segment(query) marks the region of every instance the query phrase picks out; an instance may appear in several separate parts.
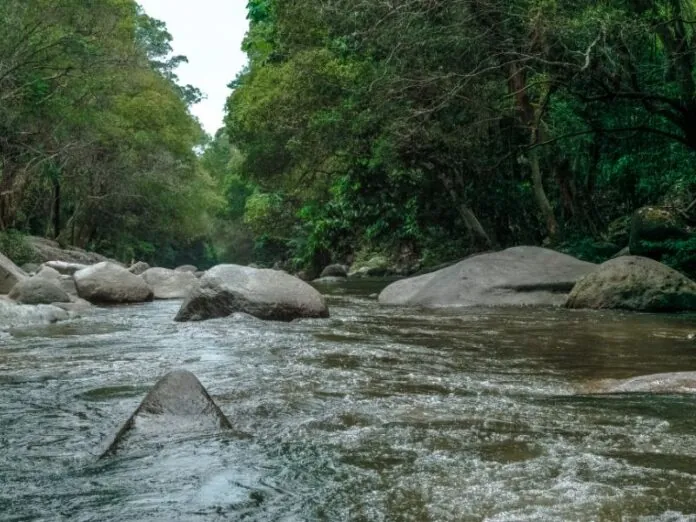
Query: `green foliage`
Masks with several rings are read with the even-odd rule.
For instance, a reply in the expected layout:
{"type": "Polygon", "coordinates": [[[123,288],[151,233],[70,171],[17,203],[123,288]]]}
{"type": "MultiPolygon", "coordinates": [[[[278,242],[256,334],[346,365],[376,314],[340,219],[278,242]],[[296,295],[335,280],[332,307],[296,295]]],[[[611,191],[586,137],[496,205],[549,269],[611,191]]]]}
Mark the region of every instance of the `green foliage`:
{"type": "MultiPolygon", "coordinates": [[[[603,261],[618,247],[601,240],[608,224],[644,205],[668,201],[686,209],[696,193],[696,132],[692,129],[696,116],[696,45],[693,1],[662,0],[655,2],[563,2],[542,0],[437,2],[376,3],[360,0],[295,1],[249,0],[250,29],[244,44],[250,66],[234,81],[234,91],[228,99],[225,132],[236,157],[225,185],[228,221],[244,226],[257,241],[256,253],[267,258],[272,254],[309,268],[326,259],[340,261],[359,251],[388,251],[393,259],[408,251],[428,265],[459,258],[478,249],[545,241],[590,261],[603,261]]],[[[691,244],[675,248],[684,259],[691,244]]]]}
{"type": "Polygon", "coordinates": [[[0,252],[11,260],[16,264],[21,266],[26,263],[36,262],[34,251],[27,242],[25,235],[16,230],[8,230],[4,231],[0,231],[0,252]]]}

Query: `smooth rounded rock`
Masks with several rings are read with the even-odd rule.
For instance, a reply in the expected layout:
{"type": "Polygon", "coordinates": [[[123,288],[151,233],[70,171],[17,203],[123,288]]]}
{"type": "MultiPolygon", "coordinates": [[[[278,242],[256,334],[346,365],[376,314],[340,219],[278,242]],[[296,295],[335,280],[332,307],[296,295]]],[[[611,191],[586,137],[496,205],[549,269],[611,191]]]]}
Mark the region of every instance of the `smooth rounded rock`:
{"type": "Polygon", "coordinates": [[[319,277],[321,279],[329,277],[335,277],[346,278],[348,274],[345,266],[337,264],[333,264],[324,268],[321,273],[319,277]]]}
{"type": "Polygon", "coordinates": [[[174,432],[191,432],[205,430],[232,429],[232,425],[194,374],[185,370],[177,370],[167,374],[158,381],[145,397],[138,407],[118,432],[102,457],[115,452],[126,437],[134,430],[151,436],[168,435],[174,432]]]}
{"type": "Polygon", "coordinates": [[[32,305],[70,302],[70,296],[54,282],[48,279],[39,277],[32,277],[32,278],[20,281],[13,288],[9,294],[9,297],[18,303],[32,305]]]}
{"type": "Polygon", "coordinates": [[[150,268],[141,275],[145,282],[154,290],[154,299],[182,299],[189,295],[190,292],[200,284],[198,279],[194,273],[185,271],[177,271],[164,268],[150,268]]]}
{"type": "Polygon", "coordinates": [[[183,265],[176,268],[175,267],[175,271],[180,272],[187,272],[194,273],[198,272],[198,268],[196,266],[192,265],[183,265]]]}
{"type": "Polygon", "coordinates": [[[126,269],[118,265],[108,262],[102,262],[77,271],[74,276],[78,294],[82,298],[94,304],[112,304],[146,302],[153,299],[153,290],[142,278],[131,273],[126,269]]]}
{"type": "Polygon", "coordinates": [[[526,246],[510,248],[499,252],[476,255],[436,272],[395,282],[383,290],[379,297],[379,303],[387,305],[430,307],[505,306],[529,305],[560,306],[565,302],[568,294],[578,280],[596,268],[594,264],[585,262],[564,254],[543,248],[526,246]]]}
{"type": "Polygon", "coordinates": [[[568,297],[565,307],[570,308],[601,309],[619,309],[646,312],[673,312],[691,310],[696,310],[696,284],[680,273],[652,259],[634,256],[623,256],[606,262],[578,282],[568,297]]]}
{"type": "Polygon", "coordinates": [[[228,316],[236,312],[244,312],[259,318],[269,320],[291,321],[295,319],[329,317],[329,312],[324,299],[316,289],[299,279],[284,272],[266,269],[257,269],[235,265],[219,265],[207,271],[200,281],[200,287],[194,289],[184,302],[176,317],[176,321],[194,321],[228,316]]]}

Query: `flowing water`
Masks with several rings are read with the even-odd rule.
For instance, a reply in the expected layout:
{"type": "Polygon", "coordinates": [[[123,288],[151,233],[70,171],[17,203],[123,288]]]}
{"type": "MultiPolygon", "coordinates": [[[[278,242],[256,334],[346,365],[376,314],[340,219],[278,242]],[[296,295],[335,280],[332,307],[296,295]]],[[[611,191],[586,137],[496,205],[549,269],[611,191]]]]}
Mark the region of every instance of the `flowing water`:
{"type": "Polygon", "coordinates": [[[93,316],[47,327],[0,332],[0,520],[151,521],[241,520],[260,521],[437,521],[696,520],[696,395],[592,395],[584,392],[595,380],[667,371],[696,370],[696,344],[686,336],[696,329],[695,316],[655,316],[539,309],[467,310],[454,313],[383,308],[366,296],[376,289],[337,287],[329,298],[332,319],[275,324],[241,317],[178,325],[172,321],[180,303],[166,302],[101,310],[93,316]],[[110,458],[97,458],[158,377],[177,367],[194,371],[236,427],[233,432],[164,439],[130,447],[110,458]]]}

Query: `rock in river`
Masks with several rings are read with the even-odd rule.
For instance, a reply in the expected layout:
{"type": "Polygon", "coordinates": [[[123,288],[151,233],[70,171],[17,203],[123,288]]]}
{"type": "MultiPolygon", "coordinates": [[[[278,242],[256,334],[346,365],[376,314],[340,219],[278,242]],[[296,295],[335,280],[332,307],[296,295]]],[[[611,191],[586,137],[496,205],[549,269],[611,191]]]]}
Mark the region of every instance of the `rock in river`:
{"type": "Polygon", "coordinates": [[[45,278],[34,276],[34,277],[20,281],[15,285],[9,294],[9,297],[18,303],[32,305],[70,302],[70,296],[55,282],[45,278]]]}
{"type": "Polygon", "coordinates": [[[47,305],[24,305],[20,304],[0,298],[0,329],[17,327],[49,324],[69,319],[70,316],[68,312],[55,306],[47,305]]]}
{"type": "Polygon", "coordinates": [[[150,268],[144,272],[141,276],[145,281],[153,290],[155,299],[182,299],[189,295],[192,290],[199,286],[199,281],[195,274],[191,272],[171,270],[164,268],[150,268]]]}
{"type": "Polygon", "coordinates": [[[14,264],[11,260],[0,253],[0,294],[8,294],[11,290],[19,281],[28,278],[27,274],[14,264]]]}
{"type": "Polygon", "coordinates": [[[121,266],[108,262],[102,262],[77,271],[74,276],[79,297],[95,304],[124,303],[133,303],[153,300],[153,290],[142,278],[133,274],[121,266]]]}
{"type": "Polygon", "coordinates": [[[173,432],[189,432],[207,430],[230,429],[232,425],[194,374],[184,369],[168,373],[160,379],[145,397],[139,406],[118,432],[102,457],[115,452],[126,436],[133,431],[138,431],[147,435],[151,434],[169,435],[173,432]]]}
{"type": "Polygon", "coordinates": [[[436,272],[395,282],[383,290],[379,297],[380,304],[429,307],[495,306],[516,305],[563,305],[568,294],[579,279],[594,270],[597,266],[561,253],[538,247],[520,246],[501,251],[474,256],[436,272]]]}
{"type": "Polygon", "coordinates": [[[624,256],[605,262],[594,271],[579,281],[570,294],[566,303],[567,308],[608,309],[620,309],[647,312],[672,312],[690,310],[696,310],[696,284],[678,272],[652,259],[634,256],[624,256]]]}
{"type": "Polygon", "coordinates": [[[262,319],[271,320],[290,321],[297,318],[306,318],[329,317],[329,312],[323,297],[318,291],[299,279],[284,272],[266,269],[258,269],[236,265],[219,265],[207,271],[200,281],[200,287],[193,290],[184,302],[176,317],[176,321],[194,321],[228,316],[236,312],[244,312],[262,319]]]}
{"type": "Polygon", "coordinates": [[[696,372],[673,372],[671,373],[665,373],[645,375],[623,380],[613,381],[604,381],[593,386],[591,391],[595,393],[696,393],[696,372]]]}

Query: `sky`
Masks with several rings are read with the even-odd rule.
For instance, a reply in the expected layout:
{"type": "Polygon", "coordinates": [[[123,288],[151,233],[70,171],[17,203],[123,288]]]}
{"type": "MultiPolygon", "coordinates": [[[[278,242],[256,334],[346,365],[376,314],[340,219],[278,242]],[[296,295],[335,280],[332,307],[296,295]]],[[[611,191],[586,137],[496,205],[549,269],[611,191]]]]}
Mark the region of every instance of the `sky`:
{"type": "Polygon", "coordinates": [[[236,76],[246,63],[246,58],[240,47],[248,26],[246,18],[246,0],[198,0],[194,2],[187,0],[137,0],[148,15],[165,22],[169,32],[173,38],[172,46],[176,55],[186,55],[190,63],[181,65],[176,72],[182,84],[190,84],[200,89],[208,97],[191,109],[201,122],[207,133],[214,134],[222,125],[225,101],[230,92],[227,86],[236,76]]]}

